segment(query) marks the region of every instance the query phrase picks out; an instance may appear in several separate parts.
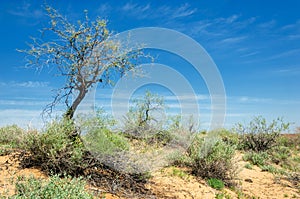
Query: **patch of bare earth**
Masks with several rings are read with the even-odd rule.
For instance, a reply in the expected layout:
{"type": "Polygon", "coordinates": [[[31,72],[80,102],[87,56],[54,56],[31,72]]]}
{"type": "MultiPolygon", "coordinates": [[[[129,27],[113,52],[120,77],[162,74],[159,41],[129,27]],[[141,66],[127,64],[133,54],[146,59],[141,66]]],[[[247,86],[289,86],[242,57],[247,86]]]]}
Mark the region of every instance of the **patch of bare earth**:
{"type": "Polygon", "coordinates": [[[205,198],[214,198],[216,192],[217,191],[207,186],[204,181],[200,181],[189,175],[183,178],[178,176],[174,176],[170,173],[172,173],[171,168],[168,168],[161,171],[154,173],[148,184],[148,188],[159,198],[174,199],[179,199],[200,198],[198,197],[205,198]]]}
{"type": "MultiPolygon", "coordinates": [[[[268,172],[263,172],[259,167],[255,166],[251,169],[243,168],[239,174],[241,185],[241,190],[246,196],[264,199],[272,199],[293,198],[300,198],[299,194],[300,190],[292,183],[284,179],[274,175],[268,172]]],[[[247,163],[241,161],[240,165],[243,166],[247,163]]]]}
{"type": "Polygon", "coordinates": [[[46,176],[40,169],[36,168],[31,168],[21,169],[19,166],[19,162],[16,158],[17,153],[9,155],[4,156],[0,156],[0,195],[3,196],[9,196],[14,194],[15,188],[14,182],[18,176],[23,176],[28,177],[33,176],[36,178],[46,178],[46,176]]]}

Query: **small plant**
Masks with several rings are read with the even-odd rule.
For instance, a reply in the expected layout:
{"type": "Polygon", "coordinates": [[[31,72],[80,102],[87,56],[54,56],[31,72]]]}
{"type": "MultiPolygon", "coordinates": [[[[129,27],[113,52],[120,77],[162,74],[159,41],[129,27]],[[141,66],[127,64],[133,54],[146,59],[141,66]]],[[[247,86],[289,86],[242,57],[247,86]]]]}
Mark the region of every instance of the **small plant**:
{"type": "Polygon", "coordinates": [[[248,124],[250,125],[246,125],[238,124],[234,129],[234,131],[242,135],[241,138],[241,142],[240,144],[242,149],[256,151],[256,152],[265,151],[272,148],[275,144],[281,133],[289,128],[289,123],[284,123],[282,119],[278,118],[277,120],[273,120],[270,124],[267,124],[266,119],[265,119],[261,117],[256,117],[248,124]]]}
{"type": "Polygon", "coordinates": [[[21,177],[18,178],[15,186],[16,188],[16,194],[12,197],[16,199],[37,198],[50,198],[63,199],[67,198],[74,199],[80,198],[85,199],[91,199],[94,197],[90,193],[86,192],[84,188],[86,183],[80,178],[72,178],[68,176],[61,178],[57,175],[55,175],[46,180],[36,179],[32,177],[27,178],[21,177]]]}
{"type": "Polygon", "coordinates": [[[174,167],[172,167],[172,171],[171,175],[174,176],[180,177],[182,179],[188,179],[189,176],[188,173],[187,173],[184,171],[178,168],[174,167]]]}
{"type": "Polygon", "coordinates": [[[252,168],[253,170],[253,165],[249,163],[247,163],[247,165],[246,163],[244,167],[251,170],[252,168]]]}
{"type": "Polygon", "coordinates": [[[262,171],[266,171],[271,173],[274,174],[278,174],[279,173],[278,168],[277,170],[274,166],[270,165],[264,165],[260,167],[262,170],[262,171]]]}
{"type": "Polygon", "coordinates": [[[211,178],[207,180],[208,185],[213,188],[218,190],[222,190],[225,186],[222,180],[220,180],[215,178],[211,178]]]}
{"type": "Polygon", "coordinates": [[[248,161],[254,165],[261,166],[265,165],[266,161],[269,159],[269,155],[265,152],[255,153],[257,152],[250,152],[246,153],[243,157],[243,160],[246,161],[248,161]]]}
{"type": "Polygon", "coordinates": [[[215,197],[215,199],[223,199],[225,195],[222,193],[217,193],[215,197]]]}

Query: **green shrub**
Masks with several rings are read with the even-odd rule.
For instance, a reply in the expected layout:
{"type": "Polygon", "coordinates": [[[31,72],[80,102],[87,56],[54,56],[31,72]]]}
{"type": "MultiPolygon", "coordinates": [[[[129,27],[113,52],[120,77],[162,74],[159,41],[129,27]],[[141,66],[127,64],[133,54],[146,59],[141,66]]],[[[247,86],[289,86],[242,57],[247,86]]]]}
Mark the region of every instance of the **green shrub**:
{"type": "Polygon", "coordinates": [[[235,147],[227,144],[223,141],[217,138],[196,136],[194,141],[191,146],[189,150],[189,154],[192,160],[192,165],[193,173],[204,178],[216,178],[221,180],[229,184],[231,180],[235,177],[236,172],[233,160],[235,152],[235,147]]]}
{"type": "Polygon", "coordinates": [[[284,123],[282,119],[278,118],[277,120],[273,120],[270,124],[267,124],[266,119],[265,119],[261,117],[256,117],[246,126],[239,124],[234,128],[235,132],[241,134],[241,145],[242,149],[246,150],[250,150],[258,152],[261,151],[265,151],[272,148],[275,144],[277,140],[282,132],[288,129],[289,125],[289,123],[284,123]]]}
{"type": "Polygon", "coordinates": [[[129,145],[125,137],[120,133],[114,133],[107,129],[103,129],[91,128],[88,133],[84,136],[82,137],[87,148],[88,149],[94,153],[96,153],[99,155],[112,155],[117,152],[124,150],[128,150],[129,149],[129,145]]]}
{"type": "Polygon", "coordinates": [[[11,126],[7,126],[0,128],[0,144],[6,144],[10,145],[14,147],[16,147],[20,145],[23,139],[24,135],[24,130],[19,127],[16,125],[9,125],[11,126]]]}
{"type": "Polygon", "coordinates": [[[290,148],[289,148],[285,146],[277,146],[273,148],[270,153],[271,153],[271,158],[274,163],[279,164],[280,162],[287,161],[288,159],[292,154],[290,148]]]}
{"type": "Polygon", "coordinates": [[[261,166],[265,165],[265,164],[268,160],[269,159],[269,155],[265,152],[259,152],[259,153],[251,151],[251,152],[246,153],[243,157],[244,162],[245,161],[248,161],[254,165],[261,166]]]}
{"type": "Polygon", "coordinates": [[[239,144],[239,135],[237,133],[229,131],[230,130],[223,129],[220,129],[213,131],[213,133],[221,137],[222,140],[229,145],[231,145],[238,146],[239,144]]]}
{"type": "Polygon", "coordinates": [[[292,150],[295,151],[300,151],[300,133],[296,134],[293,134],[293,136],[291,135],[282,135],[278,138],[277,143],[278,146],[282,146],[287,147],[292,150]]]}
{"type": "Polygon", "coordinates": [[[49,124],[46,129],[43,133],[32,133],[28,134],[24,140],[24,144],[23,148],[29,152],[30,156],[28,158],[27,156],[23,157],[22,162],[25,166],[30,166],[34,165],[41,166],[43,170],[47,171],[48,173],[52,172],[57,173],[65,173],[73,175],[79,174],[83,172],[84,165],[83,158],[86,151],[84,146],[79,136],[74,137],[70,136],[74,133],[75,129],[73,121],[65,120],[60,121],[55,121],[49,124]]]}
{"type": "Polygon", "coordinates": [[[225,185],[224,185],[223,181],[215,178],[211,178],[207,180],[208,185],[213,188],[218,190],[222,190],[223,189],[225,185]]]}
{"type": "Polygon", "coordinates": [[[93,197],[91,194],[84,190],[85,182],[80,178],[73,178],[69,177],[61,178],[57,175],[53,175],[49,180],[36,179],[32,177],[26,178],[19,178],[16,183],[15,188],[16,186],[16,194],[12,198],[18,199],[37,198],[45,198],[43,199],[50,198],[63,199],[67,198],[74,199],[80,198],[85,199],[92,199],[93,197]]]}

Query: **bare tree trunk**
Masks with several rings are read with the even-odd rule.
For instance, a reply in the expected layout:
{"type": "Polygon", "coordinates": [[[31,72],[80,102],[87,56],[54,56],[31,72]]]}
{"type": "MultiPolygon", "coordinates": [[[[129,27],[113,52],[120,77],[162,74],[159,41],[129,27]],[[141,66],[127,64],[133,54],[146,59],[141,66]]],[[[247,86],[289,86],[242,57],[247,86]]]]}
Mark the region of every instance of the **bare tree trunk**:
{"type": "Polygon", "coordinates": [[[80,91],[78,95],[72,104],[71,107],[70,106],[65,114],[65,117],[68,119],[72,119],[74,116],[74,114],[79,105],[86,95],[88,91],[85,89],[80,89],[80,91]]]}

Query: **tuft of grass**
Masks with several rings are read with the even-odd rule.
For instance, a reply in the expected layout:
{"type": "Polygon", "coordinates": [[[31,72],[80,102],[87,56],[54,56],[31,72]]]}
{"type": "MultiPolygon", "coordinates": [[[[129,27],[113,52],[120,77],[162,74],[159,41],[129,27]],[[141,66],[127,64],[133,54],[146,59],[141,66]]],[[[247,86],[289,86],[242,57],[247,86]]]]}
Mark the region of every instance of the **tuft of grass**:
{"type": "Polygon", "coordinates": [[[211,178],[207,180],[208,185],[213,188],[217,190],[222,190],[225,186],[223,181],[215,178],[211,178]]]}

